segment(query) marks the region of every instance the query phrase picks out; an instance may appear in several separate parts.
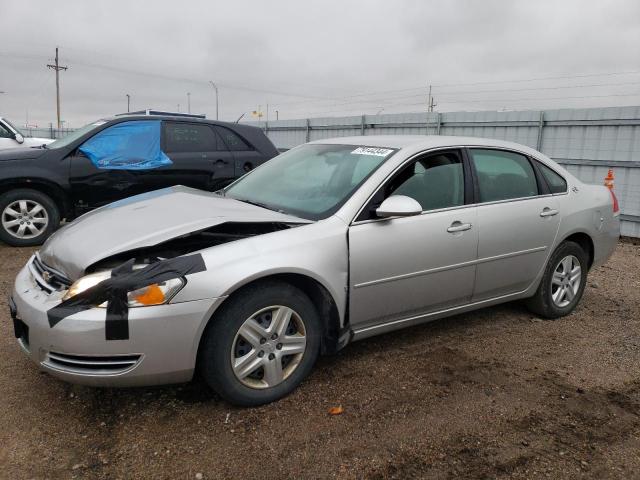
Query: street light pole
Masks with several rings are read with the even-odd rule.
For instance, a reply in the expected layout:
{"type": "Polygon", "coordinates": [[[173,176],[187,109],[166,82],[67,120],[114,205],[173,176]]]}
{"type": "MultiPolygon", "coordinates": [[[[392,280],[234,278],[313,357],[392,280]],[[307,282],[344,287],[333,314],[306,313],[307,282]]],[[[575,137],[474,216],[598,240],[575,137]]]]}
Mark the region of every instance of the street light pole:
{"type": "Polygon", "coordinates": [[[216,84],[212,81],[208,82],[211,84],[215,91],[216,99],[216,120],[220,119],[219,118],[219,109],[218,92],[218,88],[216,84]]]}
{"type": "Polygon", "coordinates": [[[187,94],[188,110],[189,115],[191,112],[191,108],[190,97],[191,93],[188,92],[187,94]]]}
{"type": "Polygon", "coordinates": [[[128,94],[126,94],[127,100],[127,113],[131,112],[130,111],[130,95],[128,94]]]}

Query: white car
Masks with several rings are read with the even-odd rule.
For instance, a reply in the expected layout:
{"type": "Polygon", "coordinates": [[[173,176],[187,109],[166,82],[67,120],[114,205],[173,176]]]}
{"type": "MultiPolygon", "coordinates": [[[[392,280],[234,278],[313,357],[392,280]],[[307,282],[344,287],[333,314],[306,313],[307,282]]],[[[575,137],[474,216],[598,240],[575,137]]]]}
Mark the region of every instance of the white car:
{"type": "Polygon", "coordinates": [[[26,137],[10,122],[5,118],[0,117],[0,149],[23,147],[39,146],[53,142],[53,139],[30,137],[26,137]]]}

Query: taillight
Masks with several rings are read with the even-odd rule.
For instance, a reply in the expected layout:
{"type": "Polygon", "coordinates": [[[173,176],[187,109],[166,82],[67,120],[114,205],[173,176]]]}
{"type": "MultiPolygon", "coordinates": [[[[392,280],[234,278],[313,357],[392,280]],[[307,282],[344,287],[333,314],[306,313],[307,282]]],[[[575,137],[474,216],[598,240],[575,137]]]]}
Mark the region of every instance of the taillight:
{"type": "Polygon", "coordinates": [[[610,192],[612,197],[613,203],[613,211],[614,215],[619,213],[619,204],[616,196],[613,190],[614,189],[609,189],[610,192]]]}

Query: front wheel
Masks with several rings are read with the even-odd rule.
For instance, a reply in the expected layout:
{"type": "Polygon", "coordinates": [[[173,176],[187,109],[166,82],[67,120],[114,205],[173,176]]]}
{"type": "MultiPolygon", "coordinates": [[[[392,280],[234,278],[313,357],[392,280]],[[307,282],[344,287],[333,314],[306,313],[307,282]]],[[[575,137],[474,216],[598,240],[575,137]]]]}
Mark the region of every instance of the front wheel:
{"type": "Polygon", "coordinates": [[[6,192],[0,196],[0,240],[12,246],[32,246],[41,244],[52,234],[59,225],[60,217],[59,209],[51,198],[42,192],[31,189],[17,189],[6,192]]]}
{"type": "Polygon", "coordinates": [[[317,358],[320,347],[320,320],[313,304],[305,294],[289,284],[278,282],[270,282],[248,287],[230,299],[214,316],[203,337],[199,365],[204,378],[211,388],[229,402],[244,406],[256,406],[277,400],[293,391],[310,372],[317,358]]]}
{"type": "Polygon", "coordinates": [[[588,264],[587,254],[576,242],[566,241],[561,244],[552,255],[548,262],[541,282],[534,296],[526,301],[527,307],[533,312],[545,318],[552,319],[567,315],[572,312],[582,297],[586,283],[588,264]]]}

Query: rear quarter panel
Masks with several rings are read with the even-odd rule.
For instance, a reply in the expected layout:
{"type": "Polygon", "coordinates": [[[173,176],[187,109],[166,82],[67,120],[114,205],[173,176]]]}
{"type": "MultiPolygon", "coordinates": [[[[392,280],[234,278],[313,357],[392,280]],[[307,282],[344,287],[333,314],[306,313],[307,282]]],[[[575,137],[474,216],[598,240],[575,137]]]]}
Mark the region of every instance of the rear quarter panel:
{"type": "Polygon", "coordinates": [[[591,185],[574,182],[569,188],[567,194],[558,195],[560,210],[562,216],[557,239],[556,246],[574,233],[585,233],[592,238],[594,246],[594,256],[593,267],[601,265],[607,261],[614,251],[620,235],[620,226],[619,215],[614,215],[612,196],[606,187],[598,185],[591,185]]]}

